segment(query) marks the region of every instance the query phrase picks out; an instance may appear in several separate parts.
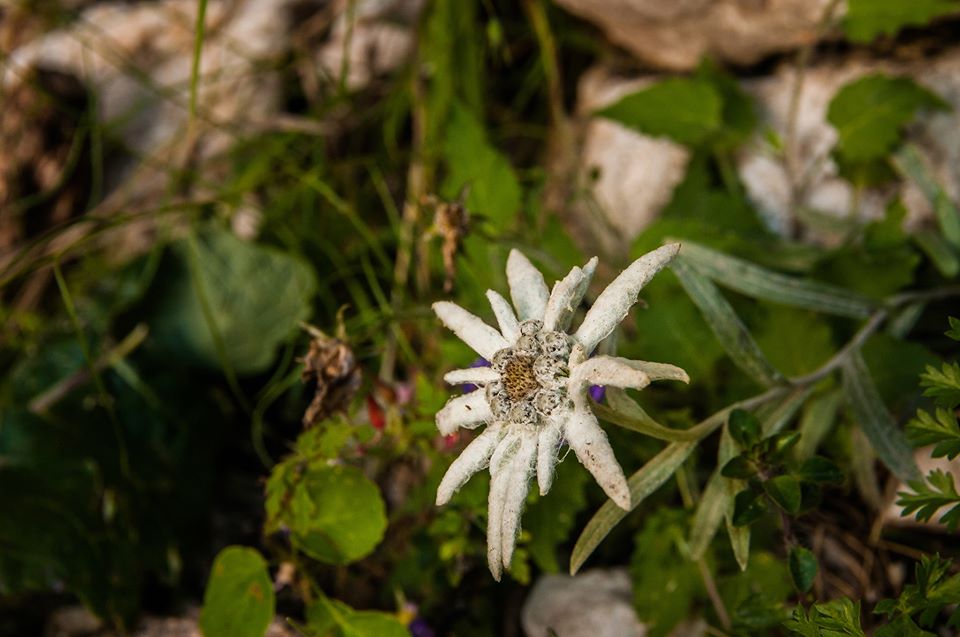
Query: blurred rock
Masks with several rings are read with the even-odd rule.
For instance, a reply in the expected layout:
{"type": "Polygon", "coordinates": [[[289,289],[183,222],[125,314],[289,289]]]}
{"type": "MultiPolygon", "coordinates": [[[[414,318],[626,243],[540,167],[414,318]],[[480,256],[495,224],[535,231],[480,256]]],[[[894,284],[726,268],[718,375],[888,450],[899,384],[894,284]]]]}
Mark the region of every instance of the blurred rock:
{"type": "Polygon", "coordinates": [[[631,582],[626,570],[597,570],[585,572],[574,577],[563,575],[544,575],[536,582],[522,609],[522,625],[526,637],[550,637],[550,630],[558,637],[642,637],[647,634],[647,628],[639,621],[633,608],[631,582]]]}
{"type": "MultiPolygon", "coordinates": [[[[830,101],[843,85],[869,73],[882,72],[911,77],[953,105],[953,111],[928,112],[907,130],[910,141],[917,145],[925,162],[951,198],[960,199],[960,48],[952,48],[926,59],[893,61],[858,58],[817,64],[806,71],[798,102],[792,153],[792,177],[783,159],[764,139],[769,130],[786,140],[795,67],[784,63],[770,76],[742,81],[741,86],[754,98],[761,121],[756,137],[737,154],[736,166],[748,196],[770,228],[779,233],[823,244],[834,244],[840,236],[827,225],[802,222],[798,212],[813,211],[823,219],[878,219],[893,198],[900,195],[908,210],[907,226],[912,227],[928,222],[933,212],[918,188],[913,183],[896,183],[855,193],[851,184],[841,177],[831,154],[838,135],[825,118],[830,101]]],[[[616,77],[600,67],[587,71],[579,82],[578,111],[585,120],[580,171],[581,192],[574,210],[580,215],[590,215],[595,227],[608,226],[596,235],[599,244],[607,249],[622,252],[657,215],[685,174],[690,152],[673,142],[642,135],[610,121],[590,116],[591,112],[651,83],[656,77],[616,77]]]]}
{"type": "Polygon", "coordinates": [[[597,24],[613,42],[627,49],[641,61],[655,68],[676,71],[692,70],[704,55],[736,64],[753,64],[771,54],[798,48],[815,38],[818,23],[831,0],[675,0],[671,2],[656,0],[556,0],[558,4],[571,12],[597,24]]]}
{"type": "MultiPolygon", "coordinates": [[[[953,111],[927,113],[910,128],[909,134],[940,183],[954,199],[960,195],[960,85],[960,49],[954,48],[933,57],[915,61],[881,61],[869,59],[850,59],[834,63],[823,63],[808,69],[799,93],[795,126],[792,170],[764,144],[761,133],[739,153],[737,167],[749,197],[762,213],[770,227],[783,234],[791,234],[798,222],[797,211],[803,209],[839,218],[851,216],[872,220],[881,217],[887,205],[895,196],[901,195],[908,210],[908,226],[914,226],[929,218],[932,212],[924,197],[912,183],[892,184],[886,187],[866,189],[857,196],[851,184],[839,176],[838,166],[830,154],[838,135],[826,118],[830,101],[842,86],[870,73],[879,72],[910,77],[942,97],[953,106],[953,111]]],[[[763,126],[774,131],[780,139],[786,139],[794,81],[794,69],[785,63],[770,77],[743,82],[743,86],[757,101],[763,126]]],[[[808,228],[804,238],[830,244],[837,239],[828,232],[808,228]]]]}
{"type": "Polygon", "coordinates": [[[640,90],[652,82],[653,78],[627,79],[615,77],[602,68],[595,68],[586,72],[580,80],[578,90],[578,113],[585,121],[580,159],[580,177],[583,194],[577,197],[576,212],[593,220],[592,226],[602,228],[595,235],[604,251],[616,253],[625,251],[632,240],[658,215],[660,210],[670,199],[674,189],[683,179],[690,156],[686,148],[668,139],[651,137],[631,130],[610,120],[589,116],[593,112],[615,102],[626,94],[640,90]]]}

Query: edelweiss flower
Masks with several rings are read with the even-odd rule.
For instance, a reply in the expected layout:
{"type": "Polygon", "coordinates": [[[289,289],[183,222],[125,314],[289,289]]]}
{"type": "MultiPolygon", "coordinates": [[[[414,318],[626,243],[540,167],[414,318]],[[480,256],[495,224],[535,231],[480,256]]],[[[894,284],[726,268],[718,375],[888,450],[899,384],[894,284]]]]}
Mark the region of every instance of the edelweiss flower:
{"type": "Polygon", "coordinates": [[[535,470],[541,495],[548,493],[552,483],[560,446],[564,440],[613,501],[628,511],[632,500],[625,476],[588,402],[588,388],[593,385],[640,389],[657,379],[689,380],[685,372],[676,366],[605,356],[589,357],[597,345],[612,332],[628,313],[642,287],[678,253],[679,244],[668,244],[641,257],[619,275],[598,297],[575,333],[567,334],[569,324],[585,293],[597,263],[596,257],[574,269],[549,292],[542,275],[519,250],[510,251],[506,271],[515,312],[503,297],[493,290],[486,292],[500,329],[496,330],[471,313],[448,301],[432,305],[441,322],[492,365],[452,371],[443,377],[450,384],[474,384],[480,389],[452,399],[435,415],[439,431],[446,436],[461,427],[472,429],[486,422],[487,426],[450,466],[437,491],[437,505],[443,505],[474,474],[489,466],[491,477],[488,505],[487,548],[489,569],[497,581],[512,561],[523,505],[535,470]]]}

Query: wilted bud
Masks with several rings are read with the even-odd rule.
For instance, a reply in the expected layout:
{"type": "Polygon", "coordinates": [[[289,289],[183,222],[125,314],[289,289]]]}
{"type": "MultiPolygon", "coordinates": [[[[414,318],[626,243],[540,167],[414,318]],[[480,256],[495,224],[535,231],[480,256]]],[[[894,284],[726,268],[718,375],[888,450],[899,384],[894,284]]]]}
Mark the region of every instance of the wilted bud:
{"type": "Polygon", "coordinates": [[[359,388],[361,380],[361,373],[354,354],[348,345],[340,339],[326,336],[318,330],[308,329],[313,336],[307,355],[303,359],[304,367],[301,378],[304,383],[315,382],[314,396],[303,417],[303,427],[309,427],[326,418],[334,412],[346,410],[351,400],[359,388]]]}

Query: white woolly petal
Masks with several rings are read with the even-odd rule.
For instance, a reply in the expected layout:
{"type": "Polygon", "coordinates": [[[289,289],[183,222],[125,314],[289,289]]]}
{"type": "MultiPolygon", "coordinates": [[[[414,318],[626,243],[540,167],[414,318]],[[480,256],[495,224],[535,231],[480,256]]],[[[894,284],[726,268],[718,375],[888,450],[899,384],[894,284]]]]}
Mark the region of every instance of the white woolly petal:
{"type": "Polygon", "coordinates": [[[635,261],[614,280],[599,296],[588,312],[582,324],[574,336],[577,341],[583,345],[587,353],[591,353],[598,343],[611,333],[626,316],[630,308],[636,301],[640,291],[652,277],[664,267],[678,252],[680,244],[675,243],[666,245],[646,254],[635,261]]]}
{"type": "Polygon", "coordinates": [[[503,434],[503,428],[498,425],[491,425],[478,436],[462,451],[460,455],[450,466],[444,476],[438,488],[436,498],[436,505],[441,506],[447,503],[451,498],[468,480],[471,476],[487,467],[494,450],[499,442],[503,434]]]}
{"type": "Polygon", "coordinates": [[[584,385],[600,385],[624,388],[632,388],[641,389],[649,385],[650,379],[646,373],[633,367],[628,359],[609,356],[594,356],[571,369],[569,385],[571,393],[581,392],[584,385]]]}
{"type": "Polygon", "coordinates": [[[490,462],[490,471],[491,477],[488,498],[487,547],[488,566],[495,580],[500,581],[502,570],[502,516],[507,497],[507,492],[511,484],[511,473],[510,469],[513,460],[520,448],[520,435],[516,433],[509,433],[497,445],[490,462]]]}
{"type": "Polygon", "coordinates": [[[531,475],[534,469],[537,456],[538,436],[536,431],[530,431],[522,434],[520,447],[513,459],[509,468],[510,478],[506,488],[506,495],[501,515],[502,563],[505,569],[510,567],[520,527],[520,522],[525,501],[529,488],[531,475]]]}
{"type": "Polygon", "coordinates": [[[513,248],[508,257],[506,271],[513,304],[521,321],[531,319],[542,320],[549,296],[549,292],[543,276],[522,253],[513,248]]]}
{"type": "Polygon", "coordinates": [[[616,459],[605,433],[600,427],[594,414],[584,405],[578,405],[564,424],[564,435],[568,444],[582,464],[593,476],[609,497],[620,507],[625,510],[630,510],[631,496],[624,474],[616,459]]]}
{"type": "Polygon", "coordinates": [[[507,342],[499,332],[471,313],[453,303],[442,301],[433,304],[433,309],[444,325],[453,332],[465,343],[484,358],[490,360],[497,351],[509,346],[507,342]]]}
{"type": "Polygon", "coordinates": [[[630,360],[624,359],[628,365],[637,370],[644,372],[649,377],[651,381],[660,380],[676,380],[686,383],[690,382],[689,376],[682,368],[669,364],[644,361],[630,360]]]}
{"type": "Polygon", "coordinates": [[[515,343],[519,335],[519,323],[513,310],[508,301],[500,294],[492,290],[488,290],[486,294],[497,320],[502,336],[511,344],[515,343]]]}
{"type": "Polygon", "coordinates": [[[484,366],[449,371],[444,376],[444,381],[449,384],[454,385],[470,383],[475,384],[492,382],[498,379],[500,374],[489,367],[484,366]]]}
{"type": "Polygon", "coordinates": [[[543,427],[539,434],[537,453],[537,477],[540,495],[547,495],[552,485],[558,460],[558,451],[561,435],[561,429],[559,421],[554,421],[543,427]]]}
{"type": "Polygon", "coordinates": [[[544,329],[549,330],[565,331],[570,321],[585,293],[597,263],[597,258],[593,257],[584,268],[574,267],[564,279],[555,283],[547,304],[544,316],[544,329]]]}
{"type": "Polygon", "coordinates": [[[444,435],[449,435],[455,432],[460,427],[471,429],[476,427],[485,422],[490,422],[494,419],[483,391],[475,391],[464,395],[451,398],[436,415],[436,422],[438,430],[444,435]]]}

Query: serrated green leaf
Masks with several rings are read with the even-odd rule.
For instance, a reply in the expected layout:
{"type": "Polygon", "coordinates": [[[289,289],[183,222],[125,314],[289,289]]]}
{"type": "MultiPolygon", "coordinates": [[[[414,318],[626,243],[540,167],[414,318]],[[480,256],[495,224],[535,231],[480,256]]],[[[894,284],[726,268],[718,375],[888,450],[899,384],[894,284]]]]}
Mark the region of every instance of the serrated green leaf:
{"type": "Polygon", "coordinates": [[[840,598],[829,602],[815,604],[810,608],[809,615],[800,605],[795,608],[792,618],[784,623],[784,627],[791,631],[807,637],[865,637],[860,620],[860,602],[854,602],[847,598],[840,598]]]}
{"type": "MultiPolygon", "coordinates": [[[[639,506],[646,497],[655,491],[675,473],[697,445],[696,441],[671,443],[628,479],[631,496],[631,510],[639,506]]],[[[579,537],[571,555],[570,573],[575,575],[585,561],[606,536],[628,513],[608,499],[590,520],[579,537]]]]}
{"type": "Polygon", "coordinates": [[[844,389],[855,419],[881,461],[896,475],[902,480],[906,481],[918,478],[919,472],[914,461],[912,449],[903,432],[896,424],[881,399],[868,370],[859,352],[852,352],[842,367],[844,389]]]}
{"type": "Polygon", "coordinates": [[[721,122],[722,100],[715,88],[705,81],[692,78],[671,78],[624,97],[615,103],[600,110],[597,114],[649,135],[668,137],[682,144],[695,145],[702,142],[709,136],[719,129],[721,122]]]}
{"type": "Polygon", "coordinates": [[[951,460],[960,454],[960,426],[952,411],[942,408],[936,408],[935,415],[923,410],[918,410],[916,417],[907,424],[906,431],[909,441],[916,447],[931,445],[936,445],[931,455],[935,457],[946,457],[951,460]]]}
{"type": "Polygon", "coordinates": [[[801,592],[805,592],[809,591],[813,584],[817,573],[818,567],[817,560],[813,552],[806,548],[801,546],[796,546],[791,549],[788,560],[790,573],[795,587],[801,592]]]}
{"type": "Polygon", "coordinates": [[[796,478],[790,475],[780,475],[763,482],[764,489],[768,496],[781,508],[788,513],[795,514],[799,511],[801,502],[801,492],[800,485],[796,478]]]}
{"type": "Polygon", "coordinates": [[[938,405],[951,409],[960,404],[960,363],[944,363],[939,370],[932,366],[927,366],[926,370],[921,376],[921,386],[925,387],[924,395],[933,398],[938,405]]]}
{"type": "Polygon", "coordinates": [[[877,306],[874,301],[845,289],[827,284],[785,275],[774,272],[751,263],[719,252],[687,240],[682,240],[681,256],[701,273],[724,286],[751,297],[821,312],[854,318],[867,318],[877,306]]]}
{"type": "Polygon", "coordinates": [[[515,217],[522,204],[522,192],[514,170],[507,158],[489,143],[483,125],[462,105],[454,103],[444,139],[444,154],[447,164],[448,172],[440,191],[448,199],[455,199],[464,188],[467,193],[465,204],[470,211],[487,217],[500,229],[515,217]]]}
{"type": "Polygon", "coordinates": [[[384,505],[378,487],[354,467],[329,465],[322,461],[313,463],[303,469],[298,458],[294,458],[275,467],[267,484],[267,516],[266,531],[271,532],[284,528],[289,529],[292,544],[318,561],[334,564],[345,564],[361,558],[370,553],[382,539],[387,524],[384,505]]]}
{"type": "Polygon", "coordinates": [[[763,386],[770,386],[781,381],[783,377],[767,359],[746,327],[713,283],[684,261],[682,256],[673,261],[670,267],[676,275],[689,296],[701,311],[708,325],[734,363],[745,373],[763,386]]]}
{"type": "Polygon", "coordinates": [[[257,373],[268,367],[275,357],[278,346],[296,331],[300,322],[308,317],[310,310],[309,302],[317,287],[314,271],[305,263],[285,252],[243,241],[225,230],[211,229],[193,240],[183,240],[173,244],[170,263],[157,276],[164,280],[154,293],[156,306],[151,324],[152,338],[167,352],[213,368],[226,364],[237,374],[257,373]]]}
{"type": "Polygon", "coordinates": [[[953,531],[960,522],[960,495],[957,491],[952,474],[938,469],[928,474],[926,481],[920,480],[911,481],[907,484],[913,492],[900,492],[897,504],[904,507],[901,515],[908,516],[916,512],[916,518],[921,521],[929,520],[943,507],[950,506],[954,507],[939,520],[948,526],[948,530],[953,531]]]}
{"type": "Polygon", "coordinates": [[[847,0],[847,12],[843,23],[847,37],[856,42],[867,43],[882,35],[895,36],[900,29],[910,26],[923,26],[938,17],[960,10],[960,4],[953,0],[912,0],[908,3],[901,0],[847,0]]]}
{"type": "Polygon", "coordinates": [[[265,560],[255,549],[245,547],[231,546],[221,551],[214,562],[204,596],[204,602],[199,621],[199,625],[204,637],[263,637],[275,614],[275,595],[265,560]]]}
{"type": "Polygon", "coordinates": [[[828,109],[827,119],[836,129],[839,136],[836,152],[848,162],[864,162],[883,157],[892,151],[901,136],[903,126],[909,122],[919,108],[946,108],[945,102],[935,94],[907,78],[889,76],[877,73],[860,78],[844,86],[832,99],[828,109]]]}
{"type": "Polygon", "coordinates": [[[953,340],[960,341],[960,319],[953,317],[949,317],[949,321],[950,329],[944,334],[953,340]]]}

